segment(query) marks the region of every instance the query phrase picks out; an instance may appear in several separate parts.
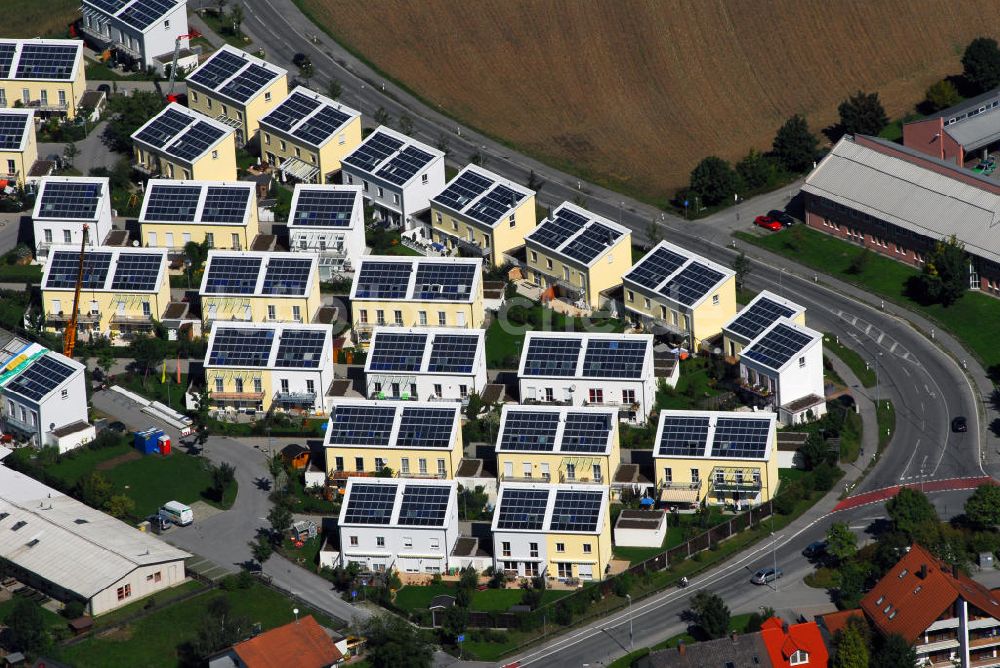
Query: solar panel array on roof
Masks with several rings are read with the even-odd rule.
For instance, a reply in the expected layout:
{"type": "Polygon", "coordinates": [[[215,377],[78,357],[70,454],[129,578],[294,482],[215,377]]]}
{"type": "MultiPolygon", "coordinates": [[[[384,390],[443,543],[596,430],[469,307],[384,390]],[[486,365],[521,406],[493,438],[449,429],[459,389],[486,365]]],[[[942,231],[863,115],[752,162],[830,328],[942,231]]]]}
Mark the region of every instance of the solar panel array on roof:
{"type": "Polygon", "coordinates": [[[720,417],[716,419],[716,424],[711,451],[711,457],[760,458],[765,456],[769,443],[768,439],[770,432],[770,420],[762,419],[727,417],[720,417]]]}
{"type": "Polygon", "coordinates": [[[380,131],[375,131],[365,142],[349,155],[344,158],[343,162],[357,167],[363,170],[371,172],[377,165],[402,146],[403,142],[380,131]]]}
{"type": "Polygon", "coordinates": [[[197,186],[158,184],[154,181],[149,187],[145,212],[145,219],[153,221],[195,221],[201,188],[197,186]]]}
{"type": "Polygon", "coordinates": [[[277,73],[256,64],[250,64],[221,88],[218,92],[240,102],[245,102],[258,93],[277,77],[277,73]]]}
{"type": "Polygon", "coordinates": [[[471,218],[487,224],[494,224],[509,211],[518,205],[527,196],[504,185],[497,185],[466,211],[471,218]]]}
{"type": "Polygon", "coordinates": [[[698,457],[704,454],[709,429],[710,419],[706,416],[689,416],[667,415],[663,420],[663,425],[658,448],[658,455],[663,456],[692,457],[698,457]]]}
{"type": "Polygon", "coordinates": [[[550,526],[550,531],[568,531],[591,532],[597,530],[597,525],[601,510],[603,498],[603,491],[557,490],[550,526]]]}
{"type": "Polygon", "coordinates": [[[227,327],[217,324],[213,337],[209,359],[209,365],[241,367],[266,367],[269,359],[275,332],[271,329],[252,329],[227,327]]]}
{"type": "Polygon", "coordinates": [[[25,133],[25,129],[30,120],[30,116],[25,114],[4,113],[0,112],[0,149],[11,150],[20,150],[21,144],[25,133]]]}
{"type": "Polygon", "coordinates": [[[201,220],[208,223],[242,223],[248,209],[251,189],[244,187],[220,186],[208,186],[202,213],[201,220]]]}
{"type": "Polygon", "coordinates": [[[10,69],[13,63],[14,55],[16,51],[16,43],[0,43],[0,78],[5,78],[9,77],[10,69]]]}
{"type": "Polygon", "coordinates": [[[326,336],[326,332],[310,329],[286,329],[282,331],[274,365],[279,368],[318,368],[322,357],[326,336]]]}
{"type": "Polygon", "coordinates": [[[381,167],[376,173],[379,177],[397,185],[401,185],[407,182],[433,159],[433,155],[413,146],[408,146],[381,167]]]}
{"type": "Polygon", "coordinates": [[[620,232],[598,223],[591,223],[583,232],[578,235],[563,248],[561,252],[566,255],[585,264],[589,264],[617,241],[622,236],[620,232]]]}
{"type": "Polygon", "coordinates": [[[742,311],[737,318],[728,325],[727,329],[750,340],[755,338],[772,324],[782,317],[790,317],[794,315],[794,310],[785,305],[762,296],[754,303],[742,311]]]}
{"type": "Polygon", "coordinates": [[[190,162],[204,154],[207,150],[227,133],[221,129],[204,121],[199,121],[183,132],[180,137],[166,148],[166,153],[186,161],[190,162]]]}
{"type": "Polygon", "coordinates": [[[144,30],[155,22],[159,20],[171,9],[176,5],[176,0],[138,0],[117,16],[130,25],[140,30],[144,30]]]}
{"type": "Polygon", "coordinates": [[[357,283],[356,298],[386,298],[390,299],[406,297],[412,266],[410,262],[386,262],[366,261],[362,260],[360,270],[357,275],[357,283]]]}
{"type": "Polygon", "coordinates": [[[802,350],[812,339],[811,335],[791,327],[783,323],[778,323],[760,338],[752,343],[742,351],[741,357],[756,361],[775,370],[779,369],[802,350]]]}
{"type": "Polygon", "coordinates": [[[58,218],[80,220],[89,220],[94,218],[103,192],[103,182],[55,181],[46,181],[40,195],[41,199],[38,209],[41,217],[48,218],[58,218]]]}
{"type": "Polygon", "coordinates": [[[702,298],[723,278],[724,274],[696,261],[692,261],[672,278],[660,289],[660,293],[682,304],[690,306],[702,298]]]}
{"type": "Polygon", "coordinates": [[[306,258],[294,258],[278,257],[268,259],[262,289],[262,294],[269,295],[305,295],[309,284],[308,280],[312,269],[313,260],[306,258]]]}
{"type": "Polygon", "coordinates": [[[555,411],[537,411],[507,410],[503,422],[503,432],[500,442],[500,450],[523,451],[550,452],[554,450],[559,423],[559,413],[555,411]]]}
{"type": "Polygon", "coordinates": [[[409,483],[404,487],[403,496],[397,521],[399,525],[414,526],[442,526],[445,522],[450,495],[451,487],[439,485],[422,485],[409,483]]]}
{"type": "Polygon", "coordinates": [[[161,265],[165,264],[165,257],[161,254],[120,252],[117,258],[112,280],[111,289],[116,290],[139,291],[152,291],[157,289],[158,285],[157,280],[160,274],[161,265]]]}
{"type": "Polygon", "coordinates": [[[193,82],[214,90],[233,75],[249,61],[245,58],[232,52],[220,50],[198,69],[185,79],[189,82],[193,82]]]}
{"type": "Polygon", "coordinates": [[[50,79],[69,80],[72,75],[79,47],[77,42],[70,44],[62,44],[22,43],[15,76],[20,79],[50,79]]]}
{"type": "Polygon", "coordinates": [[[587,346],[582,369],[582,376],[588,377],[637,378],[641,376],[644,365],[648,344],[646,339],[638,340],[631,340],[627,338],[617,339],[608,339],[590,338],[587,342],[587,346]]]}
{"type": "MultiPolygon", "coordinates": [[[[56,289],[70,289],[75,288],[79,270],[79,251],[54,251],[49,261],[50,265],[46,287],[56,289]]],[[[82,287],[86,289],[103,289],[109,271],[112,253],[108,252],[89,252],[85,254],[82,287]]]]}
{"type": "Polygon", "coordinates": [[[149,124],[137,133],[135,138],[154,147],[162,149],[166,144],[194,121],[191,117],[175,109],[167,108],[149,124]]]}
{"type": "Polygon", "coordinates": [[[420,370],[427,335],[422,333],[395,333],[382,330],[375,336],[368,353],[368,364],[371,371],[392,371],[415,372],[420,370]]]}
{"type": "Polygon", "coordinates": [[[479,337],[475,335],[465,334],[435,334],[431,346],[431,351],[428,366],[428,371],[434,373],[471,373],[474,367],[478,347],[479,337]]]}
{"type": "Polygon", "coordinates": [[[587,223],[588,219],[581,215],[567,209],[561,209],[555,213],[553,217],[545,221],[526,237],[536,243],[547,248],[556,249],[562,245],[568,239],[575,234],[587,223]]]}
{"type": "Polygon", "coordinates": [[[687,258],[664,247],[660,247],[643,258],[626,274],[627,278],[636,283],[652,290],[656,289],[659,285],[684,264],[687,258]]]}
{"type": "Polygon", "coordinates": [[[251,294],[255,292],[262,261],[262,257],[226,256],[216,256],[211,257],[208,264],[205,288],[205,293],[238,294],[251,294]]]}
{"type": "Polygon", "coordinates": [[[572,376],[576,374],[576,370],[582,344],[580,339],[572,338],[538,337],[531,337],[527,351],[524,372],[527,375],[558,376],[572,376]]]}
{"type": "Polygon", "coordinates": [[[298,194],[294,211],[291,216],[291,225],[343,227],[350,225],[356,200],[359,195],[357,191],[344,191],[328,189],[317,190],[311,189],[301,189],[298,194]]]}
{"type": "Polygon", "coordinates": [[[467,299],[471,296],[472,288],[478,270],[477,266],[470,264],[458,264],[431,262],[420,262],[417,266],[417,271],[414,290],[414,298],[425,300],[462,300],[467,299]]]}
{"type": "Polygon", "coordinates": [[[56,359],[50,352],[32,362],[28,368],[6,385],[6,389],[17,393],[33,401],[39,401],[73,374],[74,368],[56,359]]]}
{"type": "Polygon", "coordinates": [[[344,516],[344,523],[386,525],[390,523],[397,492],[397,484],[386,484],[352,483],[349,497],[346,501],[346,506],[344,516]]]}
{"type": "Polygon", "coordinates": [[[598,453],[603,452],[608,449],[610,436],[613,429],[612,416],[606,413],[574,412],[567,412],[562,438],[560,452],[575,452],[598,453]]]}
{"type": "Polygon", "coordinates": [[[319,107],[322,103],[299,92],[294,92],[261,120],[266,123],[280,130],[289,131],[292,127],[319,107]]]}
{"type": "Polygon", "coordinates": [[[389,446],[397,407],[379,405],[335,405],[328,427],[329,443],[333,445],[362,445],[389,446]]]}
{"type": "Polygon", "coordinates": [[[291,135],[311,145],[317,147],[331,138],[334,133],[351,117],[347,114],[330,106],[324,106],[293,131],[291,135]]]}
{"type": "Polygon", "coordinates": [[[403,406],[396,444],[398,447],[427,448],[449,448],[453,442],[451,438],[457,412],[452,408],[420,408],[403,406]]]}
{"type": "Polygon", "coordinates": [[[132,0],[87,0],[88,4],[91,4],[110,14],[115,14],[132,0]]]}
{"type": "Polygon", "coordinates": [[[545,512],[548,503],[549,491],[543,490],[512,488],[505,488],[496,511],[498,513],[497,528],[508,530],[541,530],[544,524],[545,512]]]}
{"type": "Polygon", "coordinates": [[[461,210],[493,185],[494,181],[481,174],[471,171],[466,171],[453,180],[442,192],[432,199],[456,210],[461,210]]]}

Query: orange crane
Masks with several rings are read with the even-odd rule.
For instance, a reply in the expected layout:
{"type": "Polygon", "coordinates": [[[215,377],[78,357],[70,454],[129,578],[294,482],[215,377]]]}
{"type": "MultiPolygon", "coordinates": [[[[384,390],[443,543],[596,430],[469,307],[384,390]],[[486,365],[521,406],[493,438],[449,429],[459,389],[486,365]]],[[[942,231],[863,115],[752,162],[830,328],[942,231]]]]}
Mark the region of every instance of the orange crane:
{"type": "Polygon", "coordinates": [[[88,238],[89,225],[83,224],[82,241],[78,267],[78,272],[75,287],[73,306],[70,318],[64,333],[64,343],[63,354],[67,357],[72,357],[74,350],[77,336],[78,316],[79,305],[84,275],[86,245],[88,238]]]}
{"type": "Polygon", "coordinates": [[[174,90],[176,75],[177,65],[180,47],[182,40],[201,37],[201,33],[193,29],[190,33],[177,36],[175,40],[175,48],[172,61],[169,80],[169,88],[165,99],[169,102],[177,102],[178,96],[174,94],[174,90]]]}

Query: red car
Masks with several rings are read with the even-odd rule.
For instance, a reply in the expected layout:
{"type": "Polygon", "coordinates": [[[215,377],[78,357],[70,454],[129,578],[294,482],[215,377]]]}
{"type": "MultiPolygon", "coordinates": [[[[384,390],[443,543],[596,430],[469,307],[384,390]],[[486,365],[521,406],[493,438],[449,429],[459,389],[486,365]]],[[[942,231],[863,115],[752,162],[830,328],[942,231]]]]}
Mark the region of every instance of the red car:
{"type": "Polygon", "coordinates": [[[777,220],[767,215],[760,215],[755,218],[754,224],[763,228],[773,231],[778,231],[783,228],[782,224],[777,220]]]}

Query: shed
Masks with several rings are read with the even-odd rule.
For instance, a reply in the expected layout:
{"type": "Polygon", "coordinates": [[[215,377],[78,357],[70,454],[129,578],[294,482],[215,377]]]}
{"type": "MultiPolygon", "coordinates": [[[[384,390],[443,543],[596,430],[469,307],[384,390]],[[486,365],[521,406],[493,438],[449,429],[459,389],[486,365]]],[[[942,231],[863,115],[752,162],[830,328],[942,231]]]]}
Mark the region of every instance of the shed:
{"type": "Polygon", "coordinates": [[[308,447],[298,444],[293,443],[285,446],[281,451],[281,455],[286,463],[296,470],[303,470],[307,468],[310,458],[310,451],[308,447]]]}
{"type": "Polygon", "coordinates": [[[296,541],[305,541],[318,535],[318,529],[316,523],[310,520],[302,520],[294,523],[291,530],[292,539],[296,541]]]}
{"type": "Polygon", "coordinates": [[[638,510],[624,509],[620,514],[616,522],[614,530],[615,544],[624,547],[662,547],[665,538],[667,526],[667,516],[663,510],[638,510]]]}

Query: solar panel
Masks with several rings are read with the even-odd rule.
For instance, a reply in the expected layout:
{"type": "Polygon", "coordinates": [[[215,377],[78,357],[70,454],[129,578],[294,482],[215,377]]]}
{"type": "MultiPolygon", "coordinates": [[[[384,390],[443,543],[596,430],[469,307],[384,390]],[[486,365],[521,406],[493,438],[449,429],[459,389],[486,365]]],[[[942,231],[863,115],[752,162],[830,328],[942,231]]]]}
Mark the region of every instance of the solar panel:
{"type": "Polygon", "coordinates": [[[741,312],[737,318],[729,325],[727,329],[750,340],[755,338],[780,318],[794,316],[794,310],[780,303],[774,301],[766,297],[762,297],[741,312]]]}
{"type": "Polygon", "coordinates": [[[607,249],[613,245],[622,235],[620,232],[598,223],[591,223],[586,229],[562,249],[562,253],[585,264],[589,264],[607,249]]]}
{"type": "Polygon", "coordinates": [[[765,456],[769,444],[768,439],[770,432],[770,420],[760,419],[719,417],[716,421],[716,425],[711,452],[711,457],[761,458],[765,456]]]}
{"type": "Polygon", "coordinates": [[[0,113],[0,149],[15,150],[20,150],[21,144],[25,133],[25,129],[30,117],[24,114],[0,113]]]}
{"type": "Polygon", "coordinates": [[[204,121],[199,121],[188,129],[175,141],[166,148],[166,153],[186,161],[191,162],[202,155],[213,145],[227,133],[223,130],[204,121]]]}
{"type": "Polygon", "coordinates": [[[721,272],[716,271],[701,263],[692,261],[664,285],[659,292],[663,295],[672,299],[684,305],[692,305],[707,294],[724,276],[721,272]]]}
{"type": "Polygon", "coordinates": [[[588,340],[581,374],[586,377],[639,378],[642,373],[648,345],[646,340],[612,339],[598,339],[592,338],[588,340]]]}
{"type": "Polygon", "coordinates": [[[503,421],[503,431],[500,443],[501,450],[520,451],[550,452],[554,450],[556,437],[559,424],[559,411],[534,411],[508,410],[503,421]]]}
{"type": "Polygon", "coordinates": [[[209,359],[209,365],[241,367],[263,367],[267,365],[275,333],[273,329],[259,329],[235,328],[216,325],[213,341],[210,352],[209,359]]]}
{"type": "Polygon", "coordinates": [[[334,407],[328,427],[329,443],[333,445],[358,445],[389,446],[391,434],[395,420],[396,406],[364,405],[338,405],[334,407]]]}
{"type": "Polygon", "coordinates": [[[457,264],[433,262],[422,262],[418,264],[414,290],[414,298],[425,300],[467,300],[470,296],[478,267],[471,264],[457,264]]]}
{"type": "Polygon", "coordinates": [[[365,142],[349,155],[344,158],[343,162],[352,165],[369,172],[377,165],[402,146],[403,142],[380,131],[375,131],[365,142]]]}
{"type": "Polygon", "coordinates": [[[602,491],[591,491],[557,490],[550,527],[550,531],[570,531],[591,532],[597,530],[597,525],[602,506],[603,496],[602,491]]]}
{"type": "Polygon", "coordinates": [[[42,44],[22,43],[15,76],[20,79],[52,79],[67,80],[71,78],[77,55],[79,49],[77,41],[71,44],[42,44]]]}
{"type": "Polygon", "coordinates": [[[203,208],[201,220],[208,223],[242,223],[248,208],[252,189],[244,187],[208,186],[205,201],[203,208]]]}
{"type": "Polygon", "coordinates": [[[226,256],[213,255],[209,260],[205,288],[205,293],[236,294],[251,294],[255,292],[262,261],[262,257],[226,256]]]}
{"type": "Polygon", "coordinates": [[[659,285],[684,264],[687,258],[664,247],[660,247],[640,260],[626,275],[627,279],[654,291],[659,285]]]}
{"type": "Polygon", "coordinates": [[[373,524],[386,525],[390,523],[397,490],[397,484],[382,484],[352,483],[350,494],[346,502],[344,517],[344,523],[361,524],[373,524]]]}
{"type": "Polygon", "coordinates": [[[312,268],[313,260],[306,258],[270,258],[267,263],[262,289],[262,294],[269,295],[294,295],[298,296],[305,295],[308,285],[308,281],[312,268]]]}
{"type": "Polygon", "coordinates": [[[528,489],[506,488],[503,492],[497,511],[498,515],[497,528],[511,530],[541,530],[544,524],[545,512],[548,501],[549,491],[528,489]]]}
{"type": "Polygon", "coordinates": [[[13,58],[16,51],[16,43],[0,43],[0,78],[9,78],[11,66],[13,62],[13,58]]]}
{"type": "Polygon", "coordinates": [[[165,256],[159,254],[122,252],[118,255],[113,274],[111,289],[116,290],[141,291],[152,291],[158,288],[157,280],[160,274],[161,265],[165,264],[165,256]]]}
{"type": "Polygon", "coordinates": [[[50,354],[46,354],[35,361],[12,381],[6,385],[6,389],[17,393],[33,401],[38,401],[52,391],[73,374],[74,368],[56,359],[50,354]]]}
{"type": "Polygon", "coordinates": [[[191,117],[174,109],[168,108],[162,112],[148,125],[136,134],[134,138],[157,148],[162,148],[188,126],[195,122],[191,117]]]}
{"type": "Polygon", "coordinates": [[[450,487],[439,485],[425,485],[407,484],[404,489],[398,520],[398,524],[409,526],[442,526],[445,520],[451,491],[450,487]]]}
{"type": "Polygon", "coordinates": [[[290,219],[291,225],[344,227],[350,225],[353,211],[358,195],[357,191],[343,191],[328,189],[319,190],[303,189],[299,191],[295,209],[291,212],[290,219]]]}
{"type": "Polygon", "coordinates": [[[588,219],[572,211],[563,209],[559,211],[551,218],[545,221],[526,237],[536,243],[547,248],[556,249],[562,245],[568,239],[575,234],[587,223],[588,219]]]}
{"type": "MultiPolygon", "coordinates": [[[[75,288],[79,269],[79,251],[56,251],[52,254],[46,287],[56,289],[70,289],[75,288]]],[[[112,254],[108,252],[89,252],[85,253],[82,289],[103,289],[109,270],[112,254]]]]}
{"type": "Polygon", "coordinates": [[[503,185],[498,185],[478,201],[466,212],[471,218],[490,225],[497,223],[503,216],[525,198],[526,196],[503,185]]]}
{"type": "Polygon", "coordinates": [[[295,92],[283,101],[263,119],[263,122],[283,131],[288,131],[296,124],[321,105],[322,103],[299,92],[295,92]]]}
{"type": "Polygon", "coordinates": [[[197,209],[202,189],[197,186],[167,185],[157,184],[153,182],[149,188],[144,220],[157,221],[178,221],[191,222],[196,220],[197,209]]]}
{"type": "Polygon", "coordinates": [[[449,448],[452,443],[452,433],[456,417],[456,408],[413,408],[404,406],[397,436],[396,446],[406,448],[449,448]]]}
{"type": "Polygon", "coordinates": [[[668,415],[663,418],[663,425],[658,448],[658,456],[696,457],[703,456],[709,429],[709,418],[704,416],[688,416],[668,415]]]}
{"type": "Polygon", "coordinates": [[[374,262],[361,260],[361,269],[357,273],[356,279],[357,283],[356,298],[362,299],[367,298],[405,298],[412,268],[412,264],[408,262],[374,262]]]}
{"type": "Polygon", "coordinates": [[[758,340],[743,349],[741,356],[758,362],[775,370],[779,369],[802,350],[812,339],[811,335],[791,327],[783,323],[777,323],[758,340]]]}
{"type": "Polygon", "coordinates": [[[478,345],[479,337],[474,335],[450,334],[434,334],[427,371],[434,373],[471,373],[474,367],[478,345]]]}
{"type": "Polygon", "coordinates": [[[433,159],[433,155],[413,146],[407,146],[377,171],[376,175],[394,184],[401,185],[407,182],[412,178],[433,159]]]}
{"type": "Polygon", "coordinates": [[[322,357],[327,333],[323,331],[300,329],[285,329],[281,335],[275,362],[275,367],[286,368],[318,368],[322,357]]]}
{"type": "Polygon", "coordinates": [[[461,210],[493,185],[494,181],[476,172],[466,171],[455,179],[439,194],[432,199],[456,210],[461,210]]]}
{"type": "Polygon", "coordinates": [[[279,75],[275,72],[256,64],[251,64],[225,84],[218,92],[240,102],[245,102],[261,91],[273,80],[279,75]]]}
{"type": "Polygon", "coordinates": [[[103,193],[103,184],[99,182],[59,181],[46,181],[40,195],[41,199],[39,207],[40,217],[49,218],[61,218],[79,220],[89,220],[94,218],[103,193]]]}
{"type": "Polygon", "coordinates": [[[600,453],[606,451],[609,447],[609,438],[613,429],[612,416],[606,413],[600,413],[568,412],[566,417],[561,444],[560,452],[573,452],[600,453]]]}
{"type": "Polygon", "coordinates": [[[177,0],[138,0],[117,16],[130,25],[140,30],[145,29],[160,19],[171,9],[176,5],[177,0]]]}
{"type": "Polygon", "coordinates": [[[392,371],[415,372],[420,370],[422,359],[427,338],[427,334],[409,333],[394,333],[380,330],[375,336],[369,350],[367,359],[370,371],[392,371]]]}
{"type": "Polygon", "coordinates": [[[87,4],[93,5],[96,7],[109,14],[115,14],[125,6],[131,0],[86,0],[87,4]]]}
{"type": "Polygon", "coordinates": [[[335,133],[351,116],[330,106],[325,106],[293,131],[292,135],[314,146],[319,146],[331,138],[335,133]]]}
{"type": "Polygon", "coordinates": [[[219,51],[196,71],[186,77],[186,81],[193,82],[214,90],[233,75],[248,62],[246,58],[228,51],[219,51]]]}
{"type": "Polygon", "coordinates": [[[580,339],[572,338],[532,337],[527,349],[524,371],[525,375],[558,376],[575,376],[582,343],[580,339]]]}

